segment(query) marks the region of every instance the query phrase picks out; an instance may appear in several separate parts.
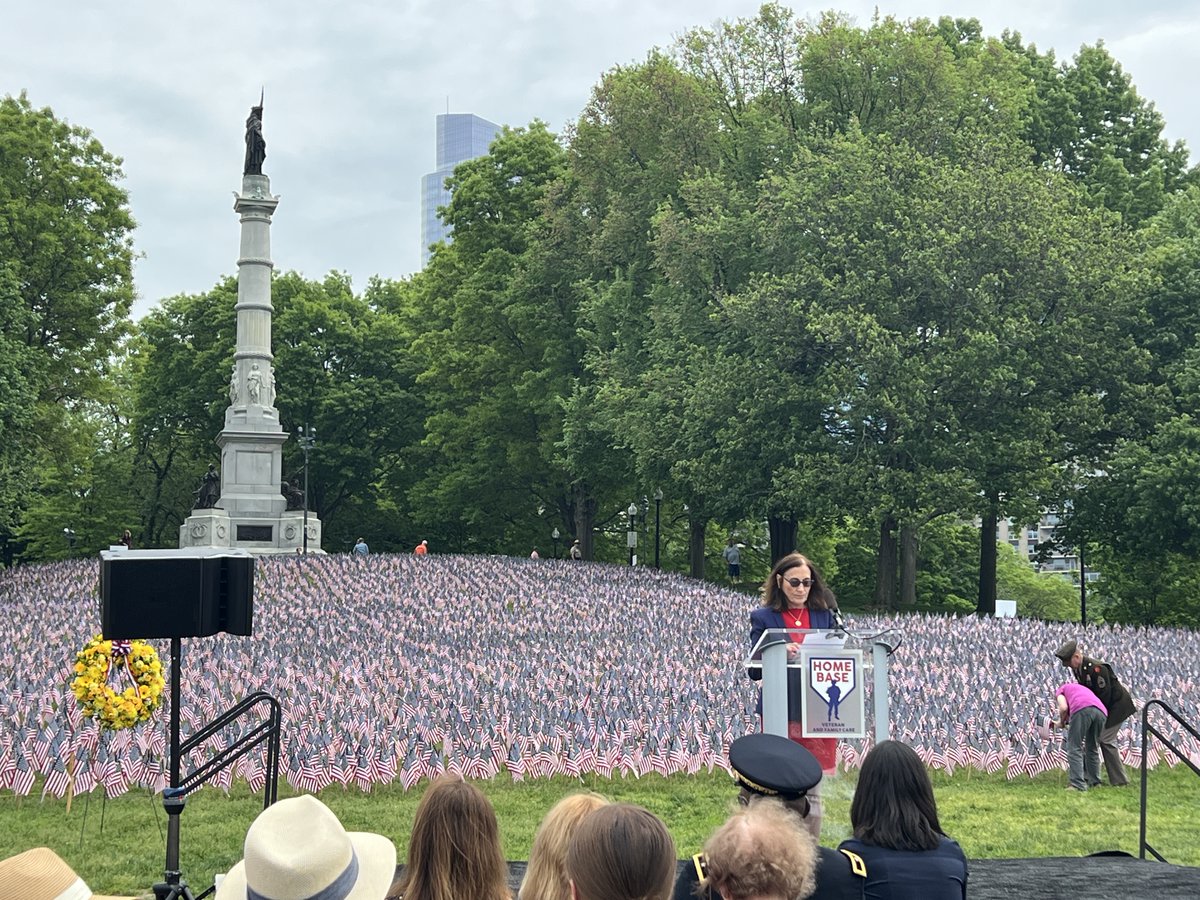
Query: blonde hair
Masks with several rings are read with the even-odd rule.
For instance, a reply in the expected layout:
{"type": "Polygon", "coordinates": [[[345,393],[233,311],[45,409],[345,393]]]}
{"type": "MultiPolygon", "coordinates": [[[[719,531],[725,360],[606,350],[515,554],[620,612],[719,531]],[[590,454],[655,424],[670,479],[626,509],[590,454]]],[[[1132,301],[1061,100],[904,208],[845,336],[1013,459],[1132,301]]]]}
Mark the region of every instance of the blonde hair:
{"type": "Polygon", "coordinates": [[[775,800],[754,800],[748,807],[733,814],[709,839],[704,848],[708,873],[701,886],[732,900],[762,896],[779,896],[789,898],[807,898],[816,888],[817,849],[801,818],[775,800]]]}
{"type": "Polygon", "coordinates": [[[585,792],[568,795],[557,802],[548,812],[538,827],[529,857],[527,869],[519,891],[520,900],[570,900],[569,879],[564,865],[572,835],[585,816],[609,803],[607,799],[597,793],[585,792]]]}
{"type": "Polygon", "coordinates": [[[402,896],[407,900],[510,900],[511,894],[507,886],[507,865],[500,845],[498,823],[493,807],[481,791],[455,775],[444,775],[433,782],[422,798],[415,813],[406,866],[403,874],[392,886],[390,896],[402,896]]]}

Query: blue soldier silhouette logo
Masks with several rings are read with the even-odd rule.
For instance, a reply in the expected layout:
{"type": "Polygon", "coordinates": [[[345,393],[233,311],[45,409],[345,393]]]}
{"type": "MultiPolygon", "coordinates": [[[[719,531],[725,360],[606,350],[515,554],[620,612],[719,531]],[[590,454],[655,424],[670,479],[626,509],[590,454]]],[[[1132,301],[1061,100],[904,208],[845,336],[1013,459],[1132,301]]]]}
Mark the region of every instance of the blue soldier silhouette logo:
{"type": "Polygon", "coordinates": [[[831,721],[834,719],[840,719],[838,712],[841,692],[837,682],[833,682],[826,688],[827,706],[827,716],[826,721],[831,721]]]}
{"type": "Polygon", "coordinates": [[[808,687],[820,696],[826,707],[825,722],[840,721],[840,704],[857,689],[858,668],[854,659],[847,657],[831,657],[813,656],[808,658],[808,687]]]}

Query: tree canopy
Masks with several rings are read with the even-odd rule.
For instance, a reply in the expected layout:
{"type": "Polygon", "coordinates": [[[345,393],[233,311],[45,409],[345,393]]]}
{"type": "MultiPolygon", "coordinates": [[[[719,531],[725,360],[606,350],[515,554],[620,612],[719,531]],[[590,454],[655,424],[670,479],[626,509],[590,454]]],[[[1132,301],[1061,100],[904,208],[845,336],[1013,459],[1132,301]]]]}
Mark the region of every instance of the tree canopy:
{"type": "MultiPolygon", "coordinates": [[[[1062,588],[996,547],[997,520],[1031,523],[1048,508],[1066,514],[1059,545],[1081,547],[1102,572],[1100,614],[1185,623],[1200,618],[1187,581],[1196,571],[1199,327],[1200,199],[1184,145],[1165,141],[1162,117],[1104,45],[1084,46],[1063,62],[1009,32],[990,38],[973,18],[899,20],[878,14],[864,27],[832,11],[806,23],[775,3],[754,16],[687,31],[673,45],[600,75],[578,119],[557,136],[539,122],[502,131],[487,154],[457,167],[444,217],[454,232],[422,272],[401,281],[374,280],[358,293],[343,275],[276,274],[273,283],[280,416],[285,428],[316,427],[319,439],[309,462],[311,507],[324,519],[327,550],[345,549],[368,528],[373,549],[406,550],[424,537],[437,549],[526,554],[557,531],[565,549],[577,537],[588,559],[624,560],[627,527],[650,539],[650,496],[668,565],[700,575],[730,534],[745,539],[751,569],[803,545],[837,580],[842,597],[894,608],[918,603],[991,613],[998,595],[1025,591],[1028,611],[1056,618],[1074,614],[1062,588]],[[1146,603],[1129,572],[1156,586],[1158,601],[1146,603]]],[[[117,161],[89,136],[20,98],[0,104],[0,362],[1,469],[7,498],[22,494],[12,473],[32,470],[39,496],[9,504],[7,528],[38,558],[64,553],[56,523],[70,517],[91,543],[110,528],[88,511],[107,507],[135,520],[143,544],[172,545],[197,476],[215,453],[234,341],[236,281],[222,277],[204,295],[171,297],[131,329],[130,220],[117,161]]],[[[286,444],[285,475],[297,478],[304,460],[286,444]]]]}

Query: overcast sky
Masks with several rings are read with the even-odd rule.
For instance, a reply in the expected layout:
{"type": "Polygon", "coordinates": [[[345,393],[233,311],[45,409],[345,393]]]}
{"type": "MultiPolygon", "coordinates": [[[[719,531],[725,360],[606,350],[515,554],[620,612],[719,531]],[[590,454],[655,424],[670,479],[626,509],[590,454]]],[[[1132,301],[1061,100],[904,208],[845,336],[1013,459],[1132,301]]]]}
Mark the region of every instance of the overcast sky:
{"type": "MultiPolygon", "coordinates": [[[[4,11],[5,48],[0,55],[0,95],[27,91],[31,102],[94,132],[109,152],[124,158],[125,183],[137,222],[136,317],[173,294],[204,292],[236,268],[239,229],[231,198],[240,184],[245,116],[265,85],[266,173],[281,201],[271,230],[276,267],[316,278],[335,268],[349,273],[360,290],[372,274],[402,278],[420,267],[420,178],[434,168],[435,114],[468,111],[500,124],[523,125],[538,117],[557,131],[577,117],[602,72],[637,60],[692,27],[755,14],[756,0],[473,0],[231,2],[219,0],[190,4],[124,0],[119,3],[20,3],[4,11]]],[[[881,12],[904,19],[945,15],[978,17],[989,36],[1016,29],[1027,42],[1069,59],[1082,44],[1102,40],[1167,120],[1167,136],[1200,147],[1200,116],[1192,87],[1200,41],[1200,0],[1131,3],[1126,0],[941,0],[894,0],[877,4],[881,12]]],[[[791,5],[802,18],[833,7],[868,25],[876,3],[844,0],[836,5],[791,5]]]]}

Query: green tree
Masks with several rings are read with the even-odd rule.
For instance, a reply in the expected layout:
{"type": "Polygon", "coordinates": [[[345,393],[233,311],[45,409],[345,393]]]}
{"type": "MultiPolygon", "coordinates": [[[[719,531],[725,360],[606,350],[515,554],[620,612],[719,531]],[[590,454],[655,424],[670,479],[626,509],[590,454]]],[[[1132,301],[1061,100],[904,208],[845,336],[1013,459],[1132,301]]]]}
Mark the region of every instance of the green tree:
{"type": "Polygon", "coordinates": [[[58,120],[49,109],[35,109],[24,94],[0,98],[0,332],[0,369],[0,424],[4,425],[0,465],[0,532],[6,559],[12,560],[11,540],[30,492],[39,486],[34,474],[42,471],[41,455],[46,444],[65,443],[50,432],[66,422],[61,407],[101,396],[112,358],[128,328],[128,316],[133,297],[131,232],[134,226],[121,180],[120,160],[109,154],[87,130],[58,120]]]}
{"type": "MultiPolygon", "coordinates": [[[[317,429],[317,445],[310,454],[309,505],[322,519],[325,550],[348,550],[369,525],[374,543],[379,548],[399,549],[409,536],[387,520],[398,514],[401,522],[408,509],[390,509],[394,516],[379,516],[376,511],[389,500],[383,485],[395,477],[423,436],[420,404],[414,387],[417,374],[411,350],[412,337],[401,317],[389,310],[400,287],[374,279],[361,297],[354,294],[348,277],[334,272],[318,283],[289,272],[274,280],[272,292],[278,311],[274,324],[275,362],[280,382],[277,403],[282,427],[293,434],[303,424],[317,429]]],[[[303,457],[296,441],[285,444],[285,479],[297,484],[302,480],[303,457]]]]}
{"type": "MultiPolygon", "coordinates": [[[[310,507],[322,520],[329,549],[342,549],[363,530],[363,510],[378,503],[377,484],[390,476],[402,451],[420,438],[419,418],[411,418],[413,378],[398,317],[352,292],[348,278],[336,273],[314,282],[294,273],[283,273],[272,281],[274,350],[281,426],[290,434],[303,424],[317,429],[318,444],[309,464],[310,507]]],[[[236,279],[225,278],[206,294],[168,298],[141,322],[134,381],[137,404],[133,422],[145,543],[155,546],[176,545],[179,526],[188,514],[197,482],[208,463],[218,461],[217,439],[228,403],[228,378],[236,343],[236,279]]],[[[297,443],[289,440],[284,449],[284,479],[299,482],[304,462],[297,443]]],[[[367,295],[375,299],[387,289],[374,282],[367,295]]]]}
{"type": "Polygon", "coordinates": [[[1023,111],[1023,137],[1034,152],[1034,161],[1061,172],[1081,184],[1093,202],[1120,214],[1127,225],[1135,228],[1159,211],[1169,195],[1194,180],[1185,145],[1180,140],[1170,145],[1163,136],[1165,121],[1153,103],[1139,95],[1130,76],[1102,43],[1082,46],[1071,62],[1057,63],[1053,53],[1039,54],[1035,47],[1023,45],[1019,34],[1005,33],[1004,44],[1023,59],[1023,68],[1035,89],[1035,98],[1023,111]]]}
{"type": "Polygon", "coordinates": [[[205,294],[167,297],[138,323],[138,336],[133,345],[133,390],[135,402],[131,425],[135,450],[135,484],[141,510],[142,542],[151,547],[178,546],[179,528],[189,514],[198,481],[209,463],[220,463],[215,440],[223,425],[223,413],[228,403],[228,377],[236,342],[236,280],[227,276],[205,294]]]}
{"type": "Polygon", "coordinates": [[[580,350],[575,333],[578,292],[571,279],[572,265],[558,266],[560,240],[549,212],[553,192],[561,190],[567,153],[541,122],[525,128],[505,130],[486,155],[459,165],[450,181],[453,196],[444,217],[453,228],[454,242],[435,249],[431,263],[411,286],[421,321],[412,323],[419,369],[418,385],[426,410],[422,476],[412,486],[407,497],[422,519],[441,530],[443,545],[461,551],[489,549],[523,553],[557,522],[563,533],[589,539],[595,503],[588,472],[572,470],[558,449],[563,436],[563,409],[579,375],[580,350]]]}
{"type": "Polygon", "coordinates": [[[1016,601],[1018,615],[1061,621],[1078,621],[1080,610],[1078,584],[1059,574],[1038,571],[1026,560],[1021,558],[1013,548],[1006,543],[997,544],[997,597],[1016,601]]]}

